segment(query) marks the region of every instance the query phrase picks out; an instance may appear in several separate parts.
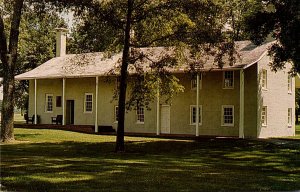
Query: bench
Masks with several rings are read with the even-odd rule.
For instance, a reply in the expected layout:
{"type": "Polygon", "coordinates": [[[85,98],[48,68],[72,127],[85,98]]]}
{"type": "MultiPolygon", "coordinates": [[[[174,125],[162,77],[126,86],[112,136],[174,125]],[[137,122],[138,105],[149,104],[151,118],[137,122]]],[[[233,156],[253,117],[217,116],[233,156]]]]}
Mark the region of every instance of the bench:
{"type": "MultiPolygon", "coordinates": [[[[35,115],[34,115],[31,117],[29,117],[27,113],[25,114],[24,115],[24,119],[26,120],[26,124],[28,124],[30,121],[33,125],[35,120],[35,115]]],[[[39,124],[39,115],[37,115],[37,124],[39,124]]]]}
{"type": "Polygon", "coordinates": [[[55,117],[51,117],[51,119],[52,125],[54,123],[58,125],[58,124],[62,125],[62,120],[63,116],[62,115],[58,115],[55,117]]]}

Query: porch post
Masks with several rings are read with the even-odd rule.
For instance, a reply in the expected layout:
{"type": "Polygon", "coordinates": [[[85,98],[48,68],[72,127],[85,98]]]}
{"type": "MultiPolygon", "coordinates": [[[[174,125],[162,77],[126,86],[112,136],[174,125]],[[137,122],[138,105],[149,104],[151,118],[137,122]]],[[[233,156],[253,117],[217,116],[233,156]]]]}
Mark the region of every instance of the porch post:
{"type": "Polygon", "coordinates": [[[157,104],[156,102],[157,106],[156,104],[157,112],[157,133],[155,134],[160,135],[160,96],[159,89],[158,87],[157,94],[157,104]]]}
{"type": "Polygon", "coordinates": [[[240,70],[240,107],[239,124],[239,138],[244,138],[244,70],[242,70],[244,69],[240,70]]]}
{"type": "Polygon", "coordinates": [[[62,98],[63,96],[62,101],[62,110],[63,112],[62,117],[63,115],[62,121],[62,125],[65,125],[65,114],[66,116],[65,109],[65,88],[66,80],[67,79],[63,78],[63,89],[62,98]]]}
{"type": "Polygon", "coordinates": [[[99,80],[98,76],[96,76],[96,80],[95,95],[95,131],[97,134],[98,130],[98,97],[99,83],[98,78],[99,80]]]}
{"type": "Polygon", "coordinates": [[[34,120],[34,124],[37,124],[37,79],[34,79],[34,118],[35,116],[34,120]]]}
{"type": "Polygon", "coordinates": [[[197,73],[197,81],[196,79],[197,83],[196,81],[197,85],[197,89],[196,98],[197,96],[196,101],[196,136],[199,136],[199,87],[200,89],[199,80],[199,73],[197,73]]]}

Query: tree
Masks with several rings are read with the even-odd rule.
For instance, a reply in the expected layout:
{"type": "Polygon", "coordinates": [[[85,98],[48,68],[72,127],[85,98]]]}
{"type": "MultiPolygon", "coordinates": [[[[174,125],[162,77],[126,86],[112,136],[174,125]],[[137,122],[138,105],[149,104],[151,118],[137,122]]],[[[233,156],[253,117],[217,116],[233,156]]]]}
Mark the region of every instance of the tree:
{"type": "Polygon", "coordinates": [[[261,44],[264,40],[271,35],[276,41],[269,50],[269,55],[273,56],[272,69],[276,71],[284,68],[286,62],[293,62],[293,67],[292,71],[295,75],[295,73],[300,72],[300,38],[299,34],[300,28],[300,0],[272,0],[260,1],[256,0],[260,7],[254,11],[251,15],[247,16],[246,21],[246,29],[249,33],[252,41],[257,44],[261,44]]]}
{"type": "MultiPolygon", "coordinates": [[[[118,93],[119,110],[116,147],[116,151],[124,151],[124,132],[125,110],[127,103],[127,108],[147,105],[155,98],[156,90],[167,90],[170,94],[183,89],[178,84],[178,80],[166,69],[169,67],[175,67],[184,62],[193,65],[193,69],[199,70],[203,64],[201,57],[204,53],[209,53],[216,56],[216,61],[221,68],[224,63],[222,60],[223,55],[228,54],[233,62],[233,51],[234,44],[228,35],[222,32],[224,27],[223,9],[212,1],[188,0],[189,1],[172,0],[157,1],[139,0],[129,0],[125,1],[115,0],[109,1],[102,1],[82,13],[86,15],[82,18],[87,18],[84,22],[93,21],[94,23],[84,24],[81,26],[97,23],[93,18],[97,18],[101,25],[110,26],[108,29],[114,31],[112,44],[106,48],[101,48],[114,52],[121,50],[123,54],[120,66],[120,89],[118,93]],[[167,51],[167,47],[164,55],[154,61],[150,61],[151,73],[147,73],[139,63],[151,60],[141,47],[159,46],[171,47],[172,51],[167,51]],[[128,71],[129,64],[136,71],[135,75],[129,76],[136,79],[134,86],[131,90],[130,97],[126,103],[126,99],[128,71]],[[191,50],[189,59],[183,54],[187,49],[191,50]],[[169,83],[163,83],[165,80],[170,80],[169,83]]],[[[87,49],[93,49],[93,46],[87,49]]]]}
{"type": "Polygon", "coordinates": [[[11,19],[10,31],[9,36],[9,41],[5,30],[4,21],[3,6],[0,15],[0,55],[3,68],[3,98],[1,118],[2,119],[1,130],[1,141],[6,142],[14,140],[13,128],[14,108],[14,95],[15,87],[14,83],[15,67],[17,59],[17,55],[19,35],[19,29],[21,18],[23,4],[25,0],[16,0],[12,2],[13,4],[13,11],[11,19]]]}

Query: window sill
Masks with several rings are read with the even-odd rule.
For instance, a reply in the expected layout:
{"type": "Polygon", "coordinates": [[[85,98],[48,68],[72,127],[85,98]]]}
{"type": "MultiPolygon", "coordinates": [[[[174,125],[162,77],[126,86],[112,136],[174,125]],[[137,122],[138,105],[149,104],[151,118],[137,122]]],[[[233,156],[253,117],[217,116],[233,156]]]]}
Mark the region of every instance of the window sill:
{"type": "Polygon", "coordinates": [[[45,113],[53,113],[53,111],[45,111],[45,113]]]}
{"type": "Polygon", "coordinates": [[[85,110],[84,114],[92,114],[94,112],[86,112],[85,110]]]}
{"type": "Polygon", "coordinates": [[[292,125],[288,125],[288,128],[292,128],[292,125]]]}
{"type": "Polygon", "coordinates": [[[141,122],[137,121],[136,124],[139,124],[143,125],[144,123],[145,122],[141,122]]]}
{"type": "Polygon", "coordinates": [[[292,92],[290,91],[287,92],[289,93],[287,94],[292,95],[292,92]]]}
{"type": "Polygon", "coordinates": [[[222,88],[226,90],[231,89],[231,90],[235,88],[233,87],[224,87],[222,88]]]}
{"type": "Polygon", "coordinates": [[[265,124],[260,125],[265,128],[268,126],[265,124]]]}
{"type": "Polygon", "coordinates": [[[220,126],[225,127],[234,127],[234,124],[223,124],[220,126]]]}
{"type": "Polygon", "coordinates": [[[117,121],[112,122],[115,124],[116,124],[119,122],[117,121]]]}
{"type": "MultiPolygon", "coordinates": [[[[192,123],[191,125],[191,123],[188,125],[192,126],[196,126],[196,123],[192,123]]],[[[203,124],[201,123],[197,124],[200,126],[203,124]]]]}
{"type": "Polygon", "coordinates": [[[266,88],[262,88],[262,91],[268,91],[268,89],[266,88]]]}

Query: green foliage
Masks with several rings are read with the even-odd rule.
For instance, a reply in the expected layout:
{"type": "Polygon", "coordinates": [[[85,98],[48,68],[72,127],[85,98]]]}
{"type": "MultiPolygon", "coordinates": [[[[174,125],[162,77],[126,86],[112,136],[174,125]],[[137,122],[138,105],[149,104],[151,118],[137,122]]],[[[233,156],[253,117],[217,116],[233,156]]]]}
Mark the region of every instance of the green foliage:
{"type": "MultiPolygon", "coordinates": [[[[16,65],[16,75],[31,70],[49,60],[55,56],[55,28],[60,27],[66,26],[64,20],[59,16],[57,12],[48,10],[44,12],[37,11],[36,8],[28,5],[24,7],[24,9],[20,26],[20,34],[18,48],[18,59],[16,65]]],[[[28,109],[28,88],[29,84],[28,81],[22,81],[20,82],[16,82],[15,101],[18,108],[26,110],[28,109]]]]}
{"type": "Polygon", "coordinates": [[[270,34],[275,40],[276,38],[276,43],[271,47],[269,51],[269,55],[273,56],[272,68],[276,71],[284,68],[286,62],[293,62],[293,66],[292,72],[295,73],[300,72],[300,38],[299,34],[300,28],[300,0],[273,0],[261,1],[257,0],[258,3],[260,3],[260,9],[256,9],[252,14],[247,17],[246,22],[246,28],[249,32],[252,41],[253,41],[257,44],[261,44],[270,34]]]}

